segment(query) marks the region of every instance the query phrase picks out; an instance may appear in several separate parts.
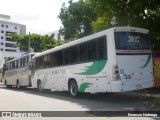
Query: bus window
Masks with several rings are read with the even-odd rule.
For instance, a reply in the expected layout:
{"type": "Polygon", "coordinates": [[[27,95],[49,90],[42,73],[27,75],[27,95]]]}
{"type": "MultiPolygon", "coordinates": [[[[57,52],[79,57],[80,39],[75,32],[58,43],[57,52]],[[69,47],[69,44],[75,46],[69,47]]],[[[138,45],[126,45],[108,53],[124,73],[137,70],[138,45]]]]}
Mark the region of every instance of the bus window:
{"type": "Polygon", "coordinates": [[[36,69],[42,69],[43,67],[43,55],[42,57],[36,58],[35,62],[36,60],[36,69]]]}
{"type": "Polygon", "coordinates": [[[115,36],[116,48],[118,50],[149,50],[150,48],[150,46],[148,34],[139,33],[135,32],[115,32],[115,36]]]}
{"type": "Polygon", "coordinates": [[[75,46],[71,48],[71,63],[74,63],[78,61],[78,48],[79,47],[75,46]]]}
{"type": "Polygon", "coordinates": [[[65,58],[65,64],[70,64],[71,60],[71,51],[70,50],[72,49],[68,48],[67,49],[66,48],[64,52],[65,58]]]}
{"type": "Polygon", "coordinates": [[[102,37],[98,39],[98,50],[99,54],[98,52],[99,56],[99,59],[103,59],[106,58],[107,55],[106,50],[106,36],[104,37],[102,37]]]}
{"type": "Polygon", "coordinates": [[[92,60],[97,58],[97,41],[95,39],[94,41],[88,42],[88,60],[92,60]]]}
{"type": "Polygon", "coordinates": [[[23,67],[23,62],[21,61],[23,61],[21,57],[20,62],[20,67],[23,67]]]}
{"type": "Polygon", "coordinates": [[[51,66],[54,66],[52,67],[57,66],[57,52],[53,53],[50,54],[51,58],[51,66]]]}
{"type": "Polygon", "coordinates": [[[63,50],[59,51],[58,52],[58,65],[63,65],[63,50]]]}
{"type": "Polygon", "coordinates": [[[43,60],[44,64],[44,67],[47,68],[50,66],[50,56],[49,55],[45,55],[43,60]]]}
{"type": "Polygon", "coordinates": [[[86,61],[87,59],[87,50],[88,52],[87,48],[87,44],[85,43],[83,44],[81,44],[80,47],[80,52],[79,50],[80,54],[80,61],[86,61]]]}

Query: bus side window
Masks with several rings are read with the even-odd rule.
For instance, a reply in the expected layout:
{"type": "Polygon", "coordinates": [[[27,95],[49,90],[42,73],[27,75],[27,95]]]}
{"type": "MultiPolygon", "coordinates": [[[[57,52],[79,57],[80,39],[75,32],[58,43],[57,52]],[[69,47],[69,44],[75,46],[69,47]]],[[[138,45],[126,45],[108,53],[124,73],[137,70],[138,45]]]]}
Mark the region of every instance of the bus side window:
{"type": "Polygon", "coordinates": [[[98,41],[94,40],[90,42],[88,42],[88,60],[92,60],[97,58],[97,42],[98,41]]]}
{"type": "Polygon", "coordinates": [[[106,49],[106,36],[104,37],[102,37],[98,39],[98,50],[99,54],[98,52],[99,55],[99,59],[102,59],[106,58],[107,54],[106,49]]]}
{"type": "Polygon", "coordinates": [[[71,49],[71,63],[74,63],[78,61],[78,46],[73,46],[71,49]]]}
{"type": "Polygon", "coordinates": [[[12,69],[13,65],[12,67],[12,62],[10,62],[10,69],[12,69]]]}
{"type": "Polygon", "coordinates": [[[14,61],[17,62],[15,64],[15,68],[19,68],[18,67],[19,60],[14,61]]]}
{"type": "Polygon", "coordinates": [[[46,68],[50,67],[50,56],[49,55],[45,55],[43,59],[44,65],[43,64],[44,68],[46,68]]]}
{"type": "Polygon", "coordinates": [[[57,52],[53,53],[50,54],[51,60],[51,65],[52,67],[57,66],[57,52]]]}
{"type": "Polygon", "coordinates": [[[12,64],[12,69],[15,69],[15,61],[13,61],[12,64]]]}
{"type": "Polygon", "coordinates": [[[63,50],[59,50],[61,51],[58,51],[58,65],[63,65],[63,50]]]}
{"type": "Polygon", "coordinates": [[[42,57],[39,57],[37,61],[38,61],[38,68],[42,69],[44,67],[43,58],[45,56],[40,56],[42,57]]]}
{"type": "Polygon", "coordinates": [[[8,63],[7,63],[5,64],[4,64],[3,68],[5,69],[3,70],[8,70],[8,63]]]}
{"type": "Polygon", "coordinates": [[[85,43],[83,44],[81,44],[79,48],[79,53],[80,57],[79,55],[80,59],[79,57],[80,61],[86,61],[87,59],[87,50],[88,52],[87,48],[87,44],[85,43]]]}
{"type": "Polygon", "coordinates": [[[23,61],[21,57],[20,62],[20,69],[23,65],[23,61]]]}
{"type": "Polygon", "coordinates": [[[66,64],[70,64],[71,60],[71,50],[72,49],[68,48],[64,50],[65,63],[66,64]]]}

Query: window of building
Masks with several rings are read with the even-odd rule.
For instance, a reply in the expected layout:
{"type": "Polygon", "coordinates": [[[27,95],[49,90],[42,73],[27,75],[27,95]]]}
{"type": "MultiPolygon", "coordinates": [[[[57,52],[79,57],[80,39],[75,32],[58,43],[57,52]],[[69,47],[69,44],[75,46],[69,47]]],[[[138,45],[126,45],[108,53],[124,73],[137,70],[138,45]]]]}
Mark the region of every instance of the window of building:
{"type": "Polygon", "coordinates": [[[5,43],[6,48],[7,47],[11,47],[16,48],[15,44],[7,43],[5,43]]]}
{"type": "Polygon", "coordinates": [[[3,45],[3,43],[0,44],[3,45]]]}
{"type": "Polygon", "coordinates": [[[8,41],[17,42],[13,40],[12,41],[11,37],[5,37],[5,40],[8,41]]]}
{"type": "Polygon", "coordinates": [[[8,25],[6,25],[6,28],[8,28],[8,25]]]}
{"type": "Polygon", "coordinates": [[[1,39],[4,39],[3,35],[2,37],[1,35],[1,39]]]}
{"type": "Polygon", "coordinates": [[[5,49],[5,51],[16,52],[16,50],[10,49],[5,49]]]}
{"type": "Polygon", "coordinates": [[[14,32],[6,31],[6,36],[9,36],[7,35],[11,33],[12,34],[16,34],[16,32],[14,32]]]}
{"type": "Polygon", "coordinates": [[[3,29],[2,31],[1,29],[1,33],[4,33],[3,29]]]}
{"type": "Polygon", "coordinates": [[[17,29],[17,27],[14,28],[17,29]]]}
{"type": "Polygon", "coordinates": [[[3,23],[1,26],[2,27],[4,27],[3,23]]]}
{"type": "Polygon", "coordinates": [[[3,51],[3,49],[0,50],[3,51]]]}

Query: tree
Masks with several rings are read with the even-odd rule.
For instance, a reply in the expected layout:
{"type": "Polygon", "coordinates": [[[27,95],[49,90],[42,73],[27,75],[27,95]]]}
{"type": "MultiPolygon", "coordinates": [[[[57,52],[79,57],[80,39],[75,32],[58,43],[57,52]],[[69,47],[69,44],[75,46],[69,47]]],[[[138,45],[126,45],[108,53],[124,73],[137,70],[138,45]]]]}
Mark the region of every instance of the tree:
{"type": "Polygon", "coordinates": [[[160,25],[160,1],[156,0],[86,0],[86,2],[88,2],[92,8],[93,11],[96,11],[97,16],[98,16],[96,20],[91,22],[93,23],[92,24],[93,32],[97,32],[103,30],[107,28],[118,26],[130,26],[144,28],[149,29],[150,33],[151,40],[152,46],[154,50],[160,50],[160,25]]]}
{"type": "Polygon", "coordinates": [[[64,36],[65,34],[65,39],[69,39],[73,40],[102,30],[112,27],[123,26],[128,26],[144,28],[149,30],[151,39],[152,47],[155,50],[160,50],[160,21],[160,1],[158,0],[80,0],[77,2],[72,2],[72,0],[69,1],[69,6],[65,8],[65,4],[62,5],[61,11],[59,15],[60,20],[61,19],[63,26],[63,28],[61,28],[61,32],[64,36]],[[83,30],[83,32],[80,31],[83,30]]]}
{"type": "Polygon", "coordinates": [[[17,41],[17,42],[16,46],[20,48],[21,51],[26,52],[28,51],[28,42],[30,37],[30,47],[34,49],[35,52],[39,52],[47,50],[63,44],[63,41],[61,40],[55,40],[53,35],[50,36],[46,35],[42,35],[44,36],[37,34],[32,34],[28,35],[26,34],[22,35],[14,34],[9,34],[10,37],[11,35],[11,39],[15,41],[17,41]]]}
{"type": "Polygon", "coordinates": [[[15,58],[13,57],[4,57],[5,62],[9,61],[15,58]]]}
{"type": "Polygon", "coordinates": [[[94,11],[93,12],[90,6],[83,0],[79,0],[78,2],[74,2],[71,0],[69,2],[69,7],[66,7],[64,2],[61,9],[61,13],[60,11],[58,18],[60,18],[62,22],[63,26],[64,27],[60,29],[61,34],[64,35],[64,36],[66,40],[70,39],[72,40],[88,35],[92,33],[92,30],[91,23],[94,19],[95,21],[96,15],[94,11]]]}

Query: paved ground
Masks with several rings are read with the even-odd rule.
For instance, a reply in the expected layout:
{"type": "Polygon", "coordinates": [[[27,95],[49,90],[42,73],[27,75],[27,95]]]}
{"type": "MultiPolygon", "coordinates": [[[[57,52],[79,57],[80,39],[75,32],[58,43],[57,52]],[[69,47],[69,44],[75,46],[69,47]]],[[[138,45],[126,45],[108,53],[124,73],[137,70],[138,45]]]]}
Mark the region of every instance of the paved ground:
{"type": "MultiPolygon", "coordinates": [[[[6,89],[3,85],[0,85],[0,111],[54,111],[89,111],[84,113],[87,114],[95,116],[94,112],[89,112],[92,111],[117,111],[115,112],[122,111],[147,111],[145,110],[154,111],[160,111],[160,99],[159,97],[155,97],[152,95],[159,95],[160,91],[159,89],[150,89],[132,92],[126,93],[116,93],[98,94],[94,95],[86,94],[81,98],[77,99],[70,97],[69,93],[63,92],[53,92],[45,91],[44,93],[40,93],[34,89],[32,88],[22,90],[18,90],[15,88],[6,89]]],[[[91,117],[93,118],[88,117],[86,118],[82,117],[64,118],[65,119],[84,120],[82,119],[93,120],[127,120],[129,119],[134,120],[138,120],[142,119],[142,118],[126,117],[127,118],[122,117],[118,117],[118,118],[108,116],[108,117],[104,116],[106,117],[91,117]]],[[[157,118],[149,117],[143,117],[143,119],[144,120],[158,120],[157,118]]],[[[62,117],[53,118],[56,120],[64,119],[62,118],[62,117]]],[[[42,118],[32,118],[35,120],[41,120],[42,118]]],[[[51,118],[43,118],[44,120],[53,119],[51,118]]],[[[0,118],[0,120],[4,120],[7,118],[0,118]]],[[[19,119],[21,118],[15,118],[17,119],[15,120],[19,119]]],[[[22,120],[26,119],[28,118],[22,118],[24,119],[22,120]]],[[[72,113],[75,114],[75,112],[72,113]]]]}

